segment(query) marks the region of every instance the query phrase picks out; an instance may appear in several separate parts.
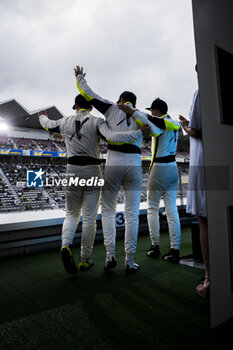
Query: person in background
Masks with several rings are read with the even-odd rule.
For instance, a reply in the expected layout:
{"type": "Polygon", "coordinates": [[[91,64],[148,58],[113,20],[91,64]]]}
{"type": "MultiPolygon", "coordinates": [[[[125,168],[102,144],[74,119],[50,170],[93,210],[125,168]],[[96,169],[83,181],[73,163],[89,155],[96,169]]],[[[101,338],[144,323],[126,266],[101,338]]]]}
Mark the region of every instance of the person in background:
{"type": "MultiPolygon", "coordinates": [[[[190,152],[189,175],[189,179],[186,210],[187,212],[198,216],[198,219],[200,231],[200,242],[205,268],[205,278],[203,284],[199,284],[196,288],[197,293],[204,298],[208,297],[209,293],[210,285],[209,262],[208,233],[207,211],[206,202],[205,177],[204,170],[203,148],[202,137],[201,112],[200,108],[199,91],[197,90],[194,95],[192,104],[189,115],[189,121],[183,116],[179,116],[181,124],[184,129],[190,137],[190,152]]],[[[197,64],[195,69],[197,73],[197,64]]]]}

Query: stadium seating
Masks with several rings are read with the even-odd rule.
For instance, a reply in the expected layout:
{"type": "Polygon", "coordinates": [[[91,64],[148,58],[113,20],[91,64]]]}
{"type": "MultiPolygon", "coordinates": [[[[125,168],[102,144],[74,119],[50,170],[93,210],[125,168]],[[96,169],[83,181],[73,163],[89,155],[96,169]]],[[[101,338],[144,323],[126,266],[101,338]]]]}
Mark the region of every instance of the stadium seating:
{"type": "Polygon", "coordinates": [[[6,212],[30,210],[41,210],[49,208],[53,209],[56,208],[64,208],[65,204],[65,195],[63,189],[57,189],[56,186],[50,187],[51,194],[44,188],[30,188],[26,186],[26,170],[34,170],[41,168],[47,172],[58,175],[58,173],[64,172],[64,166],[54,165],[54,170],[48,161],[40,162],[36,159],[29,157],[15,158],[18,160],[18,164],[12,161],[11,157],[1,160],[1,170],[3,171],[4,175],[8,181],[8,186],[3,178],[1,180],[0,193],[0,212],[6,212]]]}
{"type": "MultiPolygon", "coordinates": [[[[37,157],[21,156],[9,156],[1,155],[0,178],[0,213],[12,212],[17,211],[52,209],[57,208],[65,209],[65,189],[61,186],[54,186],[39,188],[29,188],[26,184],[26,174],[27,170],[37,170],[41,168],[47,173],[57,178],[66,172],[66,159],[62,158],[37,157]]],[[[11,137],[11,138],[0,135],[0,149],[8,149],[36,150],[45,151],[66,151],[64,141],[60,140],[44,140],[35,138],[11,137]]],[[[141,202],[147,201],[147,186],[149,170],[149,161],[144,161],[142,169],[143,177],[141,197],[141,202]]],[[[188,163],[189,159],[189,152],[178,151],[177,158],[182,163],[188,163]]],[[[106,158],[108,148],[106,142],[101,141],[100,148],[100,158],[106,158]]],[[[142,151],[142,156],[150,157],[151,153],[148,141],[144,141],[142,151]]],[[[186,196],[187,190],[187,180],[182,186],[182,194],[178,191],[178,199],[181,195],[186,196]]],[[[118,197],[118,204],[124,203],[124,192],[121,190],[118,197]]],[[[188,167],[182,169],[181,175],[187,176],[188,167]]]]}
{"type": "Polygon", "coordinates": [[[14,149],[31,150],[52,151],[61,151],[65,152],[66,151],[65,144],[63,141],[55,140],[51,140],[35,139],[20,137],[15,137],[9,138],[5,136],[0,135],[0,149],[14,149]]]}
{"type": "Polygon", "coordinates": [[[13,141],[12,138],[9,138],[5,136],[0,134],[0,149],[3,149],[14,148],[14,146],[15,146],[13,141]]]}
{"type": "Polygon", "coordinates": [[[38,139],[36,140],[37,144],[41,150],[46,151],[60,151],[60,150],[56,145],[55,141],[47,140],[43,140],[39,139],[38,141],[38,139]]]}
{"type": "Polygon", "coordinates": [[[59,150],[65,152],[66,152],[66,147],[64,141],[60,140],[54,140],[53,143],[55,143],[59,150]]]}
{"type": "Polygon", "coordinates": [[[12,138],[16,146],[16,149],[24,149],[22,150],[33,149],[31,150],[37,149],[37,147],[36,143],[33,139],[23,138],[19,138],[13,137],[15,138],[12,138]]]}
{"type": "Polygon", "coordinates": [[[12,189],[8,185],[3,177],[0,177],[0,212],[4,212],[11,211],[17,203],[16,204],[15,200],[12,189]]]}

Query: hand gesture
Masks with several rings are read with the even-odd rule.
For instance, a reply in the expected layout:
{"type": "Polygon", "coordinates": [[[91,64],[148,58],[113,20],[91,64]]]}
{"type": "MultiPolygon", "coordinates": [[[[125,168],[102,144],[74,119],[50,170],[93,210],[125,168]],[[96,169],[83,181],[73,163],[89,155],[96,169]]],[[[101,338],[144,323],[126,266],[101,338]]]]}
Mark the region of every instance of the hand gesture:
{"type": "Polygon", "coordinates": [[[83,67],[78,66],[77,65],[75,69],[74,67],[75,76],[77,77],[79,75],[83,75],[81,76],[85,77],[86,73],[83,72],[83,67]]]}
{"type": "Polygon", "coordinates": [[[48,116],[48,114],[46,110],[42,110],[38,113],[38,117],[42,115],[44,115],[48,116]]]}
{"type": "Polygon", "coordinates": [[[184,127],[188,127],[189,122],[186,118],[181,115],[179,115],[179,120],[183,128],[184,127]]]}
{"type": "Polygon", "coordinates": [[[53,133],[52,135],[54,140],[56,140],[63,141],[63,137],[61,133],[53,133]]]}
{"type": "Polygon", "coordinates": [[[132,116],[134,112],[134,110],[130,105],[122,103],[122,99],[120,102],[120,103],[117,104],[118,108],[124,112],[128,115],[132,116]]]}
{"type": "Polygon", "coordinates": [[[150,136],[150,133],[151,129],[150,125],[146,124],[144,124],[141,128],[142,133],[144,138],[146,138],[150,136]]]}

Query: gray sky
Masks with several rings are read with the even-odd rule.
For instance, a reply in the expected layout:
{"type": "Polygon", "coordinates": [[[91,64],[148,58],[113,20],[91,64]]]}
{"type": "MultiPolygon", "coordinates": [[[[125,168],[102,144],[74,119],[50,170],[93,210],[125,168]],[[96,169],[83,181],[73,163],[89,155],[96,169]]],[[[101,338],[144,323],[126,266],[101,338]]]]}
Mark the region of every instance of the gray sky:
{"type": "Polygon", "coordinates": [[[117,101],[119,94],[125,90],[131,90],[138,96],[137,107],[141,109],[150,105],[153,98],[160,97],[168,102],[170,115],[177,119],[179,113],[188,116],[193,94],[197,87],[197,82],[194,66],[196,61],[193,30],[191,0],[87,0],[65,0],[61,1],[49,0],[0,0],[0,40],[1,44],[0,57],[1,70],[0,75],[0,101],[14,98],[28,109],[33,110],[51,105],[55,105],[64,114],[71,114],[74,98],[77,93],[73,70],[74,66],[78,64],[83,65],[89,85],[100,95],[112,101],[117,101]]]}

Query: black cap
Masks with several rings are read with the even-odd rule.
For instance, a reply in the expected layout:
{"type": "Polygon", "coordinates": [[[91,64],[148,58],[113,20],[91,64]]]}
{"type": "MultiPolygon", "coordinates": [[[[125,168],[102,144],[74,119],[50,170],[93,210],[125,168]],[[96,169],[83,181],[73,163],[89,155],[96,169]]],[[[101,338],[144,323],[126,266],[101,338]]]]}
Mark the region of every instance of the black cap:
{"type": "Polygon", "coordinates": [[[158,109],[161,113],[166,114],[168,110],[168,107],[166,102],[158,98],[156,99],[152,102],[151,107],[145,109],[149,110],[158,109]]]}
{"type": "Polygon", "coordinates": [[[134,108],[136,105],[136,100],[137,98],[135,94],[129,91],[125,91],[122,93],[121,94],[118,101],[116,102],[119,103],[122,98],[125,102],[131,102],[134,108]]]}
{"type": "Polygon", "coordinates": [[[75,103],[72,108],[75,110],[76,109],[76,105],[77,105],[81,108],[90,109],[92,107],[91,103],[86,100],[80,93],[79,95],[77,95],[75,99],[75,103]]]}

